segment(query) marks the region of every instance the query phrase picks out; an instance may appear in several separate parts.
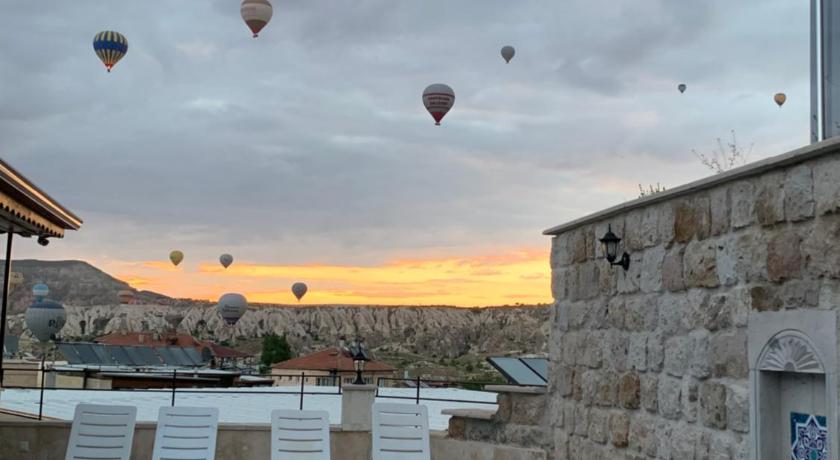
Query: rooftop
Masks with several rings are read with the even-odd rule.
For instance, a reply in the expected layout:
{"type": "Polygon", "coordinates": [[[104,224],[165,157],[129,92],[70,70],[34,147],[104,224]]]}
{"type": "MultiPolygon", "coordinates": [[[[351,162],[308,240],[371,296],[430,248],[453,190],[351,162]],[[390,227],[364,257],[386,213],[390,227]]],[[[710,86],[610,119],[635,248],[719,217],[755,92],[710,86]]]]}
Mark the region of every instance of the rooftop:
{"type": "MultiPolygon", "coordinates": [[[[276,369],[311,370],[346,372],[355,371],[354,363],[353,359],[348,351],[337,347],[331,347],[307,355],[275,364],[271,368],[276,369]]],[[[395,369],[383,362],[375,360],[370,360],[365,365],[365,372],[393,372],[395,369]]]]}

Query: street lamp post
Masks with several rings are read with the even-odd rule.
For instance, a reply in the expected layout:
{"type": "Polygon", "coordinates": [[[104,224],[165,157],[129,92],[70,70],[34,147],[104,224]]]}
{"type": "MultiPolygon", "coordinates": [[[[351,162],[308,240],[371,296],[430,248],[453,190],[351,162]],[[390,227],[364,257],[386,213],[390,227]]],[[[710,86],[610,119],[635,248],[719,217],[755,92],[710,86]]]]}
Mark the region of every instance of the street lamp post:
{"type": "Polygon", "coordinates": [[[355,385],[361,385],[365,383],[362,374],[363,374],[366,362],[370,360],[364,348],[363,339],[357,338],[353,348],[351,349],[356,375],[355,385]]]}

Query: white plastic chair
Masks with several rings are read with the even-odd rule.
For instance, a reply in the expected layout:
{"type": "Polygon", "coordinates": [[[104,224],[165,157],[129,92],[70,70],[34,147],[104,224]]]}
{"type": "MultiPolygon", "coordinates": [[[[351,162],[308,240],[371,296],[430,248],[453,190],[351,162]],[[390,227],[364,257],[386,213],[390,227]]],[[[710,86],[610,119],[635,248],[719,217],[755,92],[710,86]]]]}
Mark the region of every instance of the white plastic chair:
{"type": "Polygon", "coordinates": [[[372,407],[372,460],[430,460],[430,451],[428,414],[426,406],[418,405],[387,403],[374,403],[372,407]]]}
{"type": "Polygon", "coordinates": [[[192,407],[161,407],[159,412],[152,460],[215,460],[219,412],[218,408],[192,407]]]}
{"type": "Polygon", "coordinates": [[[330,460],[330,439],[329,414],[325,411],[303,411],[279,409],[271,412],[271,460],[330,460]]]}
{"type": "Polygon", "coordinates": [[[136,417],[136,407],[128,406],[115,406],[84,404],[78,404],[75,409],[65,460],[99,459],[122,460],[129,460],[132,446],[136,417]]]}

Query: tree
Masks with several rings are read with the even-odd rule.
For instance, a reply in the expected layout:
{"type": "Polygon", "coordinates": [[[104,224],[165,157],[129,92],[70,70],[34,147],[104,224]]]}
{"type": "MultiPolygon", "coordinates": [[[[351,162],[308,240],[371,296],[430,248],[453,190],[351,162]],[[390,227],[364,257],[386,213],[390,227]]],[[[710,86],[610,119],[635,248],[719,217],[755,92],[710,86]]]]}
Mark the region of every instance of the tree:
{"type": "Polygon", "coordinates": [[[261,359],[261,372],[265,373],[270,368],[272,364],[292,359],[293,355],[291,348],[286,339],[285,335],[279,336],[275,334],[270,334],[263,337],[261,359]]]}

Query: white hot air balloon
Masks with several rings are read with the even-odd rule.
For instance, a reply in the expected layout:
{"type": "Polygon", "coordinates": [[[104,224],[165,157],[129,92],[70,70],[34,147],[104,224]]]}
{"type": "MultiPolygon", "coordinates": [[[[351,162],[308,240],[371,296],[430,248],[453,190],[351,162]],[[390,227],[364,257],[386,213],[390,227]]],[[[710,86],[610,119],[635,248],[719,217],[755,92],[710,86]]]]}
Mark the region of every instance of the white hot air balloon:
{"type": "Polygon", "coordinates": [[[292,285],[291,290],[299,302],[304,295],[305,295],[308,290],[307,284],[301,282],[297,282],[292,285]]]}
{"type": "Polygon", "coordinates": [[[508,64],[515,55],[515,50],[513,46],[506,45],[508,46],[504,46],[501,50],[501,55],[508,64]]]}
{"type": "Polygon", "coordinates": [[[46,298],[49,293],[49,288],[46,284],[42,283],[38,283],[33,286],[32,291],[33,296],[36,301],[40,301],[46,298]]]}
{"type": "Polygon", "coordinates": [[[240,11],[242,18],[246,24],[251,29],[254,38],[257,38],[260,31],[265,27],[272,17],[273,13],[273,9],[269,0],[243,0],[241,4],[240,11]]]}
{"type": "Polygon", "coordinates": [[[54,339],[64,326],[66,322],[66,313],[64,308],[60,303],[44,299],[34,303],[27,308],[25,316],[25,320],[27,327],[36,338],[41,342],[47,342],[54,339]]]}
{"type": "Polygon", "coordinates": [[[233,256],[229,254],[222,254],[219,259],[219,260],[221,264],[224,268],[228,268],[233,262],[233,256]]]}
{"type": "Polygon", "coordinates": [[[236,293],[226,293],[220,297],[217,307],[220,315],[227,325],[235,325],[247,310],[247,300],[243,295],[236,293]]]}
{"type": "Polygon", "coordinates": [[[451,87],[445,84],[438,83],[430,85],[424,90],[422,98],[425,107],[435,120],[437,126],[455,103],[455,94],[451,87]]]}

